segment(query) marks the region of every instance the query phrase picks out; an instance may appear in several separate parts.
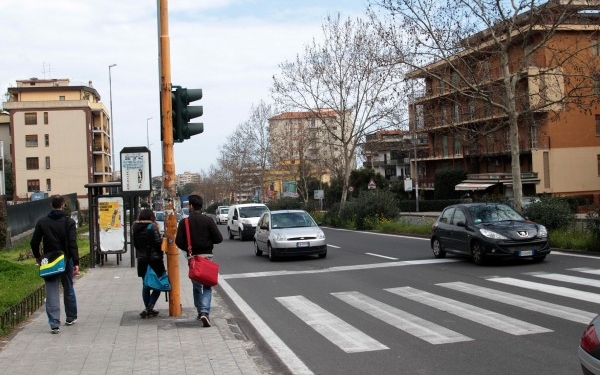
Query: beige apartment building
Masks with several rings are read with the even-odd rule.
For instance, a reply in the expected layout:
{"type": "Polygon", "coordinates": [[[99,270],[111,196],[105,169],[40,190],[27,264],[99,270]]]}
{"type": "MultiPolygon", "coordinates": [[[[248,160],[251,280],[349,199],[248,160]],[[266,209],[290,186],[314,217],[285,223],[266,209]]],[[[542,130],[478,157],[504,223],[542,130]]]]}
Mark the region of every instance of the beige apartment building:
{"type": "MultiPolygon", "coordinates": [[[[508,53],[510,76],[518,79],[517,88],[518,129],[521,176],[524,195],[547,194],[558,196],[584,196],[600,204],[600,82],[600,16],[597,12],[585,12],[598,7],[582,2],[556,30],[543,47],[528,56],[524,53],[542,39],[549,25],[538,25],[525,42],[516,35],[508,53]],[[557,65],[561,53],[575,53],[568,63],[557,65]]],[[[437,61],[412,73],[409,78],[423,83],[423,90],[415,95],[409,106],[411,115],[411,133],[426,140],[426,146],[418,149],[415,158],[412,152],[398,153],[398,161],[408,157],[413,167],[417,163],[422,189],[432,189],[436,171],[448,168],[464,169],[470,176],[455,190],[472,190],[482,193],[512,195],[511,146],[507,113],[471,94],[476,91],[487,92],[495,100],[494,95],[500,95],[503,76],[503,70],[497,53],[486,53],[490,35],[487,30],[464,40],[470,48],[446,61],[437,61]],[[460,77],[469,77],[472,81],[466,82],[460,77]]],[[[556,0],[548,10],[548,20],[561,9],[561,3],[556,0]]],[[[528,27],[528,19],[522,18],[522,27],[528,27]]]]}
{"type": "Polygon", "coordinates": [[[89,183],[111,182],[113,173],[112,164],[110,115],[90,81],[87,85],[71,85],[69,79],[32,79],[18,80],[16,87],[8,87],[8,101],[3,103],[3,109],[10,114],[10,132],[12,139],[10,154],[13,160],[14,186],[14,198],[16,202],[29,200],[32,194],[38,192],[45,192],[50,195],[76,193],[82,210],[87,208],[87,190],[84,186],[89,183]]]}

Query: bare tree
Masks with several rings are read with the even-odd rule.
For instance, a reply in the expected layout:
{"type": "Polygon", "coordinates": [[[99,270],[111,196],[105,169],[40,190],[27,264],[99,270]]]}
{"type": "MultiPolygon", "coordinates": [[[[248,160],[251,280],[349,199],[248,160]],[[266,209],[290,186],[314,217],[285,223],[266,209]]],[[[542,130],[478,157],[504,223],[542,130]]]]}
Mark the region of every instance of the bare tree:
{"type": "Polygon", "coordinates": [[[280,64],[281,73],[275,75],[272,90],[273,98],[282,109],[311,112],[316,118],[321,120],[330,147],[337,148],[340,162],[340,176],[343,182],[342,202],[346,201],[350,174],[356,163],[356,149],[366,134],[384,128],[394,126],[390,118],[393,113],[406,108],[406,104],[402,105],[405,96],[398,95],[398,86],[403,76],[402,66],[393,64],[382,65],[381,61],[389,61],[390,50],[367,21],[360,19],[342,19],[338,17],[328,17],[322,26],[323,38],[322,44],[313,39],[312,43],[306,46],[303,55],[298,55],[294,61],[280,64]],[[323,109],[333,110],[336,114],[334,121],[330,121],[330,112],[323,109]]]}
{"type": "Polygon", "coordinates": [[[399,51],[398,63],[409,65],[413,72],[408,77],[412,79],[423,79],[430,90],[434,81],[441,97],[436,121],[433,114],[426,123],[463,134],[466,142],[476,145],[478,140],[499,129],[505,129],[510,144],[511,170],[516,208],[522,210],[522,185],[520,151],[520,135],[536,132],[536,122],[561,115],[567,108],[588,111],[597,103],[598,68],[590,49],[595,48],[588,38],[595,32],[598,36],[598,16],[581,12],[586,9],[597,10],[599,5],[588,5],[588,1],[570,0],[552,0],[544,4],[538,0],[526,0],[507,2],[492,0],[451,0],[444,2],[433,0],[370,0],[370,9],[379,26],[379,35],[399,51]],[[480,118],[486,121],[453,121],[461,106],[469,108],[464,113],[485,112],[480,118]],[[407,47],[413,48],[412,56],[406,56],[407,47]],[[573,34],[579,34],[582,38],[572,38],[573,34]],[[444,105],[449,109],[446,117],[444,105]]]}

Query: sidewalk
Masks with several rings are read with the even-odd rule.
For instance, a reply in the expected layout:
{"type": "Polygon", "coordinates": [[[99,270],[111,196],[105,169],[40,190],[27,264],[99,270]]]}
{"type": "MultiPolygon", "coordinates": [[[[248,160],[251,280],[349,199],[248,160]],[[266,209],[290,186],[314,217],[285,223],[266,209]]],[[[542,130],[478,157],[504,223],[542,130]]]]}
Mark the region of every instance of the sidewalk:
{"type": "Polygon", "coordinates": [[[247,353],[258,352],[251,341],[247,340],[240,331],[220,295],[220,287],[213,288],[211,317],[212,327],[204,328],[196,319],[197,313],[193,304],[192,286],[187,276],[187,266],[183,252],[180,258],[180,271],[182,316],[170,318],[168,303],[162,293],[156,307],[160,314],[156,317],[141,319],[138,313],[144,309],[141,294],[141,278],[137,277],[136,269],[130,266],[130,254],[126,253],[118,266],[115,255],[110,255],[104,265],[86,271],[85,275],[76,278],[75,287],[78,305],[78,321],[72,326],[64,326],[64,308],[61,295],[61,319],[63,323],[59,335],[51,334],[43,305],[21,328],[6,341],[0,343],[0,367],[4,374],[16,375],[45,374],[68,375],[175,374],[264,375],[269,373],[261,364],[261,356],[252,356],[247,353]]]}

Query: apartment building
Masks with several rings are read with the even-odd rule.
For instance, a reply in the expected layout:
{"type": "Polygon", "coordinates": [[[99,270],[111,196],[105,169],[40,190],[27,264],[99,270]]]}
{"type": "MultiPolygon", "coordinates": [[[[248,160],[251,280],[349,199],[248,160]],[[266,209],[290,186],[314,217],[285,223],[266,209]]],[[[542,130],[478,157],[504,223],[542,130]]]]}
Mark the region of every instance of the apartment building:
{"type": "MultiPolygon", "coordinates": [[[[284,112],[269,119],[269,138],[272,155],[271,165],[273,169],[270,175],[274,180],[268,181],[263,191],[265,196],[270,197],[282,196],[283,187],[286,182],[299,180],[301,174],[300,164],[308,164],[312,167],[301,172],[305,175],[325,183],[329,183],[331,176],[342,170],[343,164],[343,151],[339,141],[342,129],[339,125],[339,114],[333,109],[320,109],[315,111],[295,112],[284,112]]],[[[352,168],[356,167],[354,159],[352,168]]]]}
{"type": "Polygon", "coordinates": [[[14,201],[28,201],[33,192],[46,192],[50,195],[76,193],[81,207],[87,209],[87,189],[83,185],[112,181],[112,165],[110,117],[99,95],[90,82],[86,85],[71,85],[69,79],[44,79],[32,78],[16,81],[16,87],[8,88],[8,101],[3,103],[3,109],[10,114],[10,132],[12,139],[10,154],[13,160],[14,188],[14,201]]]}
{"type": "MultiPolygon", "coordinates": [[[[531,26],[532,20],[523,15],[518,21],[523,28],[511,35],[512,41],[508,50],[510,78],[516,80],[518,139],[523,196],[545,193],[558,196],[586,196],[600,203],[600,75],[600,16],[596,5],[588,5],[587,1],[577,2],[565,13],[562,1],[555,0],[542,10],[544,17],[539,17],[537,22],[550,22],[559,14],[569,14],[552,34],[547,34],[550,25],[544,23],[531,26]],[[551,35],[542,48],[533,49],[547,35],[551,35]]],[[[505,71],[498,54],[491,50],[490,30],[485,30],[464,40],[465,47],[461,54],[435,62],[411,73],[409,77],[420,89],[409,102],[410,132],[426,139],[427,145],[416,157],[409,155],[411,165],[417,162],[422,188],[433,189],[434,172],[447,168],[461,168],[469,173],[469,179],[456,186],[456,190],[471,190],[512,196],[511,149],[511,135],[509,131],[509,113],[489,104],[494,101],[500,102],[505,71]],[[491,100],[483,100],[486,94],[491,100]]]]}
{"type": "Polygon", "coordinates": [[[196,183],[196,184],[201,182],[201,177],[199,173],[194,173],[187,171],[184,172],[184,173],[176,175],[176,180],[178,189],[179,188],[181,188],[187,184],[192,184],[196,183]]]}

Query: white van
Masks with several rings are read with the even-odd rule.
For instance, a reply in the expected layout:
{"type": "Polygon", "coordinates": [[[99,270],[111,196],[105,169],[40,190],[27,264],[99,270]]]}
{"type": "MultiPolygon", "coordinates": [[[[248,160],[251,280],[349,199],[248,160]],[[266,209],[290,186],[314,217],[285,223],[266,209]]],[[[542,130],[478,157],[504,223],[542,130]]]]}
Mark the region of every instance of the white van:
{"type": "Polygon", "coordinates": [[[263,204],[250,203],[248,204],[235,204],[229,207],[227,225],[227,231],[230,239],[234,239],[235,235],[242,241],[253,238],[255,233],[257,223],[262,213],[269,210],[267,206],[263,204]]]}

